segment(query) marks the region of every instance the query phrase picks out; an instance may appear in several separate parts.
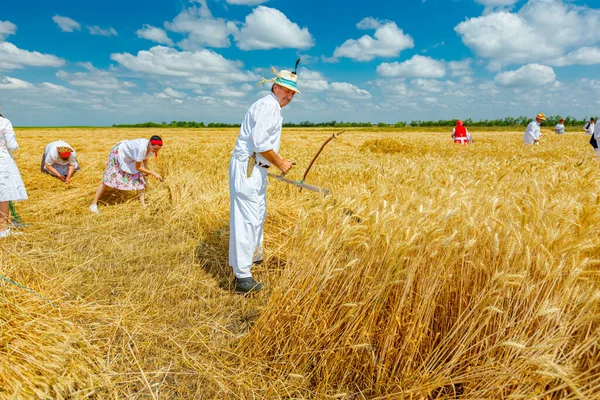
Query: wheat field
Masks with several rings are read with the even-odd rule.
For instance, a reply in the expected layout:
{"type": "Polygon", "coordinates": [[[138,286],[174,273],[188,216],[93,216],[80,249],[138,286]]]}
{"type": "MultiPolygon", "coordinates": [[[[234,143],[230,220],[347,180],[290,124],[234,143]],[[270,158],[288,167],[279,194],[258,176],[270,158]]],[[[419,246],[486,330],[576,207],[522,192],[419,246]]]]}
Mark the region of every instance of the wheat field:
{"type": "MultiPolygon", "coordinates": [[[[0,279],[0,398],[12,399],[490,399],[600,399],[600,165],[582,132],[556,136],[547,130],[541,146],[522,146],[522,132],[472,132],[476,143],[468,148],[451,143],[450,132],[396,132],[349,130],[327,146],[305,182],[331,189],[333,195],[325,198],[272,179],[268,192],[268,213],[265,231],[266,262],[252,269],[256,278],[264,282],[267,290],[249,297],[230,293],[232,275],[227,265],[229,202],[226,170],[237,132],[233,129],[51,129],[16,130],[21,150],[15,156],[31,199],[16,205],[25,226],[22,235],[0,240],[0,275],[31,289],[34,293],[0,279]],[[118,140],[145,137],[159,133],[166,142],[157,162],[149,165],[164,177],[163,183],[150,178],[144,210],[132,193],[110,192],[99,201],[100,216],[92,215],[87,208],[99,183],[109,150],[118,140]],[[81,169],[69,187],[39,171],[44,145],[61,138],[76,148],[81,169]]],[[[297,180],[322,142],[336,130],[284,129],[281,154],[299,163],[287,176],[297,180]]]]}

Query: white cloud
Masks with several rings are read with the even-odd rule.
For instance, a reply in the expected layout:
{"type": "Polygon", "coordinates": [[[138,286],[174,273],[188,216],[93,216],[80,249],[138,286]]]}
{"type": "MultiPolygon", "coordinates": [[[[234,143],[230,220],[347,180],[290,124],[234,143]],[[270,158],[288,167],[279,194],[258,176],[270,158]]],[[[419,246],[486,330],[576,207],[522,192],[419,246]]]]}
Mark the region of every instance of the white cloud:
{"type": "Polygon", "coordinates": [[[189,35],[178,44],[185,49],[191,49],[200,48],[205,46],[221,48],[230,46],[230,41],[229,36],[236,33],[239,30],[234,22],[225,20],[220,18],[214,18],[206,4],[206,0],[202,0],[199,7],[193,7],[183,11],[171,22],[166,23],[165,26],[168,30],[179,33],[189,35]]]}
{"type": "Polygon", "coordinates": [[[287,48],[306,49],[314,46],[314,40],[307,28],[300,28],[297,24],[290,21],[281,11],[263,6],[259,6],[253,10],[253,12],[246,17],[245,22],[239,32],[235,34],[237,45],[241,50],[264,50],[276,48],[287,48]]]}
{"type": "Polygon", "coordinates": [[[28,82],[15,78],[6,76],[4,77],[0,77],[0,89],[5,90],[20,90],[33,88],[33,85],[28,82]]]}
{"type": "Polygon", "coordinates": [[[7,36],[16,34],[17,26],[9,21],[0,21],[0,41],[3,41],[7,36]]]}
{"type": "Polygon", "coordinates": [[[48,82],[44,82],[39,85],[41,89],[45,89],[51,92],[59,94],[63,94],[74,93],[74,91],[63,86],[55,84],[48,82]]]}
{"type": "Polygon", "coordinates": [[[235,82],[259,81],[259,77],[253,73],[241,71],[242,63],[229,60],[212,50],[204,49],[197,51],[179,51],[175,49],[162,46],[156,46],[147,51],[139,51],[136,56],[129,53],[119,53],[111,54],[111,59],[133,71],[152,75],[177,77],[186,78],[190,82],[205,85],[222,86],[235,82]]]}
{"type": "Polygon", "coordinates": [[[467,76],[472,74],[471,67],[470,69],[471,62],[470,58],[462,61],[452,61],[448,62],[448,66],[450,70],[453,77],[467,76]]]}
{"type": "Polygon", "coordinates": [[[441,86],[444,84],[440,81],[433,79],[414,79],[411,83],[424,92],[435,93],[441,93],[445,88],[441,86]]]}
{"type": "Polygon", "coordinates": [[[72,32],[75,30],[79,30],[81,29],[81,25],[76,21],[68,17],[61,16],[57,15],[55,15],[52,19],[59,27],[63,32],[72,32]]]}
{"type": "Polygon", "coordinates": [[[104,29],[96,25],[97,26],[87,26],[87,28],[90,34],[94,35],[105,36],[116,36],[118,35],[117,31],[113,28],[111,27],[104,29]]]}
{"type": "Polygon", "coordinates": [[[74,86],[82,87],[87,89],[96,90],[118,90],[127,87],[135,86],[132,83],[120,81],[109,72],[95,69],[93,68],[88,72],[68,73],[62,70],[57,72],[56,75],[59,79],[63,80],[74,86]]]}
{"type": "Polygon", "coordinates": [[[164,30],[147,24],[145,24],[142,29],[137,30],[136,33],[138,37],[156,42],[161,44],[165,44],[173,47],[173,41],[169,38],[164,30]]]}
{"type": "Polygon", "coordinates": [[[374,36],[365,35],[358,39],[349,39],[340,46],[335,49],[333,55],[334,59],[345,57],[359,61],[369,61],[377,57],[398,57],[401,51],[414,47],[414,41],[411,36],[406,34],[393,22],[389,21],[382,23],[373,18],[369,17],[359,22],[356,26],[360,29],[375,29],[374,36]]]}
{"type": "Polygon", "coordinates": [[[329,89],[329,84],[327,80],[320,72],[314,71],[309,70],[305,68],[300,68],[298,72],[298,84],[301,91],[312,92],[318,92],[323,91],[329,89]]]}
{"type": "Polygon", "coordinates": [[[227,0],[225,1],[229,4],[238,5],[247,5],[251,6],[252,5],[256,5],[264,3],[268,1],[269,0],[227,0]]]}
{"type": "Polygon", "coordinates": [[[392,63],[382,63],[377,68],[377,73],[381,76],[387,77],[408,78],[441,78],[445,76],[446,72],[445,63],[426,56],[416,55],[410,59],[401,63],[396,62],[392,63]]]}
{"type": "Polygon", "coordinates": [[[565,54],[600,42],[600,30],[590,28],[590,21],[600,20],[600,10],[583,7],[559,0],[530,0],[516,13],[501,11],[493,12],[483,16],[466,20],[455,27],[455,31],[461,36],[463,43],[473,50],[478,56],[489,59],[491,69],[499,69],[504,65],[530,63],[542,63],[548,65],[563,65],[565,54]]]}
{"type": "Polygon", "coordinates": [[[187,97],[187,94],[175,90],[169,87],[166,87],[162,92],[158,93],[155,94],[155,97],[165,99],[179,99],[187,97]]]}
{"type": "Polygon", "coordinates": [[[357,99],[370,99],[372,96],[368,91],[361,89],[349,83],[343,82],[332,82],[330,85],[332,93],[338,94],[348,98],[357,99]]]}
{"type": "Polygon", "coordinates": [[[44,54],[37,52],[33,52],[21,49],[9,42],[2,42],[0,45],[0,70],[21,69],[27,66],[44,67],[59,67],[65,64],[64,60],[56,56],[48,54],[44,54]]]}
{"type": "Polygon", "coordinates": [[[495,80],[496,84],[503,86],[513,86],[517,87],[530,86],[536,86],[549,85],[555,83],[556,77],[554,70],[550,67],[538,64],[528,64],[516,70],[503,72],[496,75],[495,80]]]}
{"type": "Polygon", "coordinates": [[[237,89],[230,87],[220,87],[215,91],[215,95],[222,97],[237,98],[241,98],[245,96],[246,94],[237,89]]]}
{"type": "Polygon", "coordinates": [[[563,66],[576,64],[583,65],[589,65],[600,64],[600,48],[595,46],[593,47],[584,47],[570,52],[566,55],[557,60],[554,65],[559,66],[563,66]]]}

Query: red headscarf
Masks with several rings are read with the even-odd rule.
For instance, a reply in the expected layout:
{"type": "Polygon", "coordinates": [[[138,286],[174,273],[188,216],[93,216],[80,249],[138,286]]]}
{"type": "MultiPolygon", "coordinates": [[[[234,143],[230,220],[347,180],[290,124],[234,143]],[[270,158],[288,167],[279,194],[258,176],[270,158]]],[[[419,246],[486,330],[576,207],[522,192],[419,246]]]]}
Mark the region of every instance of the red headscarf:
{"type": "Polygon", "coordinates": [[[464,125],[462,120],[457,120],[456,122],[456,126],[462,126],[464,125]]]}

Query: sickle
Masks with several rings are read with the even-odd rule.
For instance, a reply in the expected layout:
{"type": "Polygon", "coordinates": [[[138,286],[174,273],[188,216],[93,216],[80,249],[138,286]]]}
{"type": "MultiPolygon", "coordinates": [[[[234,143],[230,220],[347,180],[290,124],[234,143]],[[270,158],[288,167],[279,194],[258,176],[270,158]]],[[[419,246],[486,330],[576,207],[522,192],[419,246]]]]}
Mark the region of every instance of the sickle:
{"type": "MultiPolygon", "coordinates": [[[[312,159],[307,168],[300,182],[304,182],[311,168],[318,157],[324,148],[331,140],[335,139],[340,135],[346,131],[344,130],[341,131],[336,133],[333,133],[330,137],[326,139],[312,159]]],[[[300,187],[299,190],[302,191],[302,187],[300,187]]]]}

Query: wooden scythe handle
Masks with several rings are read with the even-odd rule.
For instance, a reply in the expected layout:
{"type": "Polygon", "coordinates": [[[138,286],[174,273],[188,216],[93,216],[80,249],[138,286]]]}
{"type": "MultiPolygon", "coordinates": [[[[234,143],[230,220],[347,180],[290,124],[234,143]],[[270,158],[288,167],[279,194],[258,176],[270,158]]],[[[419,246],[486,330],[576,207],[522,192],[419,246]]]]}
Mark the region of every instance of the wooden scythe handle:
{"type": "MultiPolygon", "coordinates": [[[[318,157],[324,148],[331,140],[335,139],[340,135],[346,131],[344,130],[341,131],[336,133],[334,133],[328,138],[326,140],[321,146],[310,162],[302,178],[303,182],[306,178],[311,168],[318,157]]],[[[300,186],[299,190],[302,191],[302,189],[300,186]]]]}

